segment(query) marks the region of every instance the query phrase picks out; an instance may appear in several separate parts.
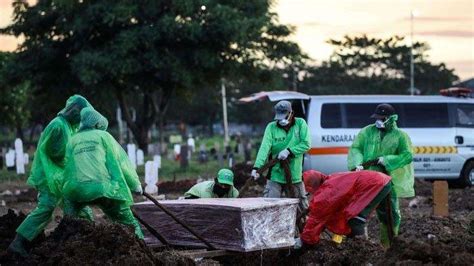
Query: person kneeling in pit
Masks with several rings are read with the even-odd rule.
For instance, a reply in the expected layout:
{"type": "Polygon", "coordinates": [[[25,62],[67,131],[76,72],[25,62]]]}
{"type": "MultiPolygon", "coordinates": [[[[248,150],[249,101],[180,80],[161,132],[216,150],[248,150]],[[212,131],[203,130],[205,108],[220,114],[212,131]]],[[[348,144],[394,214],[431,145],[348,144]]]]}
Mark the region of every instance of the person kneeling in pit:
{"type": "Polygon", "coordinates": [[[391,177],[382,173],[373,171],[342,172],[329,175],[313,170],[308,170],[303,173],[303,178],[306,190],[312,194],[309,209],[308,217],[303,232],[300,237],[296,239],[295,249],[299,249],[304,246],[316,245],[320,239],[320,234],[326,229],[336,234],[351,237],[364,234],[364,228],[367,220],[372,211],[378,208],[385,208],[383,201],[387,196],[392,188],[391,177]]]}
{"type": "Polygon", "coordinates": [[[79,131],[69,142],[66,149],[65,183],[63,187],[64,197],[71,202],[70,207],[64,210],[66,216],[77,217],[79,210],[88,205],[97,205],[110,220],[134,227],[136,236],[142,240],[144,237],[139,224],[133,215],[130,207],[133,203],[132,191],[137,194],[142,195],[142,188],[138,176],[125,152],[117,141],[106,131],[108,124],[108,120],[92,108],[84,108],[81,112],[81,121],[79,131]]]}
{"type": "Polygon", "coordinates": [[[234,175],[232,171],[228,169],[221,169],[218,173],[214,181],[206,181],[199,183],[195,185],[184,194],[185,199],[210,198],[238,198],[239,194],[238,190],[234,186],[233,179],[234,181],[234,175]]]}

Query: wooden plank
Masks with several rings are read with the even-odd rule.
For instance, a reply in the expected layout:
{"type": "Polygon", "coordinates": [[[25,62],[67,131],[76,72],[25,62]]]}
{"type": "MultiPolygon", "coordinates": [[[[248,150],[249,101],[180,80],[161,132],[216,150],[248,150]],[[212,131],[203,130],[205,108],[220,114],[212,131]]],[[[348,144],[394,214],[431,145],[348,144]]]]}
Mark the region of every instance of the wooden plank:
{"type": "Polygon", "coordinates": [[[449,188],[448,190],[448,185],[447,181],[434,181],[433,184],[433,214],[437,216],[440,216],[445,217],[449,215],[448,196],[449,188]]]}
{"type": "Polygon", "coordinates": [[[181,255],[192,258],[192,259],[205,258],[209,258],[223,256],[228,255],[235,254],[234,252],[230,252],[225,250],[197,250],[195,251],[189,250],[187,251],[179,252],[181,255]]]}

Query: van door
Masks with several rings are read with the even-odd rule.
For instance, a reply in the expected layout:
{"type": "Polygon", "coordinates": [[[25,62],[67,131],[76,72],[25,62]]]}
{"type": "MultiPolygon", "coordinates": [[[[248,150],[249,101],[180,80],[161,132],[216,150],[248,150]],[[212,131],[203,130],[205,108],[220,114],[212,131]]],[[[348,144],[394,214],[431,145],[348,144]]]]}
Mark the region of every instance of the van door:
{"type": "Polygon", "coordinates": [[[464,163],[464,159],[457,154],[456,147],[454,140],[456,133],[454,126],[454,122],[450,113],[451,107],[445,102],[425,102],[421,103],[411,102],[402,104],[402,110],[399,122],[400,127],[407,132],[411,139],[415,150],[415,154],[413,160],[415,171],[415,176],[421,178],[450,179],[458,178],[460,169],[464,163]]]}
{"type": "MultiPolygon", "coordinates": [[[[458,154],[461,157],[466,161],[474,158],[474,103],[459,103],[453,106],[454,112],[454,116],[456,123],[456,132],[455,141],[457,146],[458,154]]],[[[463,163],[462,167],[459,171],[460,180],[459,178],[459,183],[465,185],[469,184],[474,185],[474,170],[473,163],[468,163],[470,164],[463,163]]]]}
{"type": "Polygon", "coordinates": [[[456,144],[460,147],[474,147],[474,103],[460,103],[456,105],[455,114],[454,114],[456,121],[456,144]]]}

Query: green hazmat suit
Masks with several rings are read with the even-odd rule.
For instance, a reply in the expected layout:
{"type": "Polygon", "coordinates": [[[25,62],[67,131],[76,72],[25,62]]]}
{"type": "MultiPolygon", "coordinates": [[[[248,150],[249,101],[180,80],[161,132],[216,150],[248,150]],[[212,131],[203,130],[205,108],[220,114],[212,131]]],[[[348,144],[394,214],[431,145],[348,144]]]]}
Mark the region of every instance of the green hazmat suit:
{"type": "MultiPolygon", "coordinates": [[[[271,154],[271,158],[276,158],[281,151],[285,149],[289,149],[291,153],[290,156],[290,162],[289,164],[292,177],[292,183],[294,184],[302,182],[302,170],[303,156],[310,148],[311,142],[308,127],[304,119],[300,118],[295,118],[294,123],[287,131],[278,125],[276,121],[270,122],[266,127],[262,142],[258,152],[254,167],[258,169],[265,164],[271,154]]],[[[280,184],[286,184],[285,174],[283,169],[278,162],[271,170],[271,180],[280,184]]]]}
{"type": "MultiPolygon", "coordinates": [[[[216,181],[205,181],[195,185],[184,194],[184,197],[191,197],[193,196],[199,198],[219,198],[218,194],[213,193],[213,189],[215,182],[216,181]]],[[[233,186],[232,186],[228,193],[224,196],[221,198],[236,198],[240,195],[239,194],[238,190],[233,186]]]]}
{"type": "MultiPolygon", "coordinates": [[[[411,141],[408,135],[397,127],[396,122],[399,116],[393,115],[388,118],[389,120],[385,123],[386,127],[384,131],[380,130],[374,125],[369,125],[362,129],[356,137],[349,151],[348,158],[348,165],[349,171],[368,161],[382,157],[384,166],[371,166],[366,170],[372,170],[382,172],[386,171],[392,178],[392,192],[391,190],[392,215],[394,219],[394,232],[397,236],[401,220],[398,197],[412,197],[415,195],[414,190],[414,170],[412,162],[413,156],[413,149],[411,141]]],[[[377,216],[381,222],[381,240],[384,245],[388,245],[388,236],[386,222],[386,214],[381,208],[377,208],[377,216]]]]}
{"type": "Polygon", "coordinates": [[[133,226],[138,237],[143,239],[143,234],[137,221],[132,214],[130,207],[133,203],[132,191],[141,191],[141,185],[137,174],[123,149],[111,134],[105,131],[108,123],[105,118],[92,108],[84,108],[81,112],[81,122],[79,132],[72,137],[66,148],[66,155],[65,178],[63,192],[65,199],[71,202],[69,209],[65,210],[66,214],[76,216],[81,208],[88,205],[98,205],[111,220],[124,224],[133,226]]]}
{"type": "MultiPolygon", "coordinates": [[[[63,202],[61,189],[64,176],[65,154],[66,146],[70,138],[75,132],[80,120],[80,111],[85,107],[91,106],[85,98],[79,95],[74,95],[67,100],[65,108],[60,111],[57,116],[46,126],[39,139],[30,174],[27,184],[38,190],[38,202],[37,206],[27,217],[17,229],[17,233],[30,241],[34,239],[38,234],[42,232],[47,225],[51,220],[54,209],[59,205],[68,205],[68,201],[63,202]]],[[[80,211],[80,216],[87,219],[92,220],[92,211],[87,208],[80,211]]]]}

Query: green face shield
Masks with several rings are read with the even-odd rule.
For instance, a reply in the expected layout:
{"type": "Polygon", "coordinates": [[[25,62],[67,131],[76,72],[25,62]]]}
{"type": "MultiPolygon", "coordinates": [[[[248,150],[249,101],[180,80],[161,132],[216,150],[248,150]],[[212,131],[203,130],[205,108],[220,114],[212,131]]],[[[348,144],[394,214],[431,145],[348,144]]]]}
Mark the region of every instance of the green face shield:
{"type": "Polygon", "coordinates": [[[107,130],[108,124],[108,120],[98,112],[94,109],[91,107],[87,107],[82,109],[80,113],[80,123],[79,130],[95,129],[102,130],[107,130]]]}
{"type": "Polygon", "coordinates": [[[80,113],[83,108],[88,107],[92,107],[90,104],[83,96],[79,95],[73,95],[67,100],[66,105],[66,106],[57,114],[63,116],[71,125],[75,125],[79,124],[80,120],[80,113]]]}

